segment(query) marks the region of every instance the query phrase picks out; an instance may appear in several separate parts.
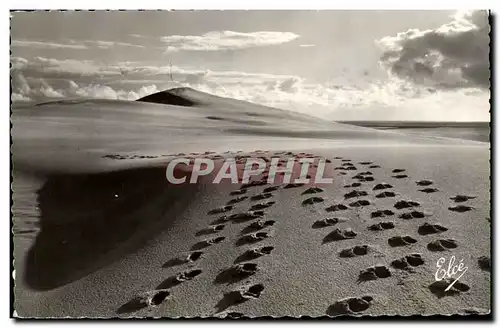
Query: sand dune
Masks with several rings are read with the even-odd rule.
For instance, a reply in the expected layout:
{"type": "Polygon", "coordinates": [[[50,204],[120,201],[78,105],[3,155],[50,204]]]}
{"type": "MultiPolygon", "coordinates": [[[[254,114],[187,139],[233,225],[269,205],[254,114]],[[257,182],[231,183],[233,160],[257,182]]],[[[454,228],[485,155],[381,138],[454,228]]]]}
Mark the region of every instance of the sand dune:
{"type": "Polygon", "coordinates": [[[490,197],[489,144],[448,138],[428,138],[330,122],[304,115],[204,94],[191,89],[177,89],[149,96],[137,102],[87,100],[54,102],[13,111],[14,215],[16,272],[15,307],[20,317],[86,316],[91,317],[142,316],[186,317],[298,316],[453,314],[488,313],[490,308],[490,197]],[[334,184],[317,185],[241,185],[204,183],[172,185],[165,180],[165,162],[183,156],[221,159],[232,156],[328,158],[334,184]],[[469,269],[447,292],[448,281],[435,281],[436,263],[443,256],[448,262],[453,255],[469,269]],[[26,230],[26,223],[35,221],[37,228],[26,230]]]}

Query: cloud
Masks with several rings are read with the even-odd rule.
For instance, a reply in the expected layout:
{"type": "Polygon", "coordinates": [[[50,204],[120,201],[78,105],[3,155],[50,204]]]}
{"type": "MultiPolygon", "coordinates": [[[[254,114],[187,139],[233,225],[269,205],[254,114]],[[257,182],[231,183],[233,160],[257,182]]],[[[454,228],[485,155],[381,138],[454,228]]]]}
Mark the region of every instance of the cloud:
{"type": "Polygon", "coordinates": [[[19,40],[11,40],[11,47],[27,47],[37,49],[72,49],[77,50],[88,49],[86,45],[82,44],[67,44],[48,42],[37,41],[19,40]]]}
{"type": "Polygon", "coordinates": [[[488,13],[484,11],[468,11],[456,13],[451,22],[433,30],[422,30],[412,29],[394,36],[389,36],[377,41],[384,50],[381,60],[382,65],[389,69],[390,73],[401,78],[408,79],[417,84],[431,86],[443,89],[476,87],[489,88],[490,83],[489,56],[489,30],[488,13]]]}
{"type": "Polygon", "coordinates": [[[11,45],[13,47],[20,47],[36,49],[66,49],[77,50],[100,49],[113,49],[117,47],[124,47],[143,48],[145,46],[131,43],[113,41],[93,40],[73,40],[69,39],[64,42],[54,42],[34,40],[12,40],[11,45]]]}
{"type": "Polygon", "coordinates": [[[289,32],[275,32],[265,31],[246,33],[227,31],[214,31],[198,36],[187,35],[189,36],[175,35],[163,37],[162,40],[167,46],[167,52],[188,51],[212,51],[235,50],[273,45],[284,44],[299,38],[299,35],[289,32]]]}

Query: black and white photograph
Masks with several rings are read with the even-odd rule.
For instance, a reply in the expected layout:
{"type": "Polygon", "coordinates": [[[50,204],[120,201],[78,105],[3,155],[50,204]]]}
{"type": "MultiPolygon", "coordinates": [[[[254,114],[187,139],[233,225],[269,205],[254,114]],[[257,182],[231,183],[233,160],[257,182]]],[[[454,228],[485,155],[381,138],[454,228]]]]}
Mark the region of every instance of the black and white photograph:
{"type": "Polygon", "coordinates": [[[251,320],[261,318],[352,320],[383,317],[476,318],[492,320],[491,90],[492,13],[489,9],[465,10],[56,10],[10,11],[11,248],[13,315],[17,319],[145,318],[251,320]]]}

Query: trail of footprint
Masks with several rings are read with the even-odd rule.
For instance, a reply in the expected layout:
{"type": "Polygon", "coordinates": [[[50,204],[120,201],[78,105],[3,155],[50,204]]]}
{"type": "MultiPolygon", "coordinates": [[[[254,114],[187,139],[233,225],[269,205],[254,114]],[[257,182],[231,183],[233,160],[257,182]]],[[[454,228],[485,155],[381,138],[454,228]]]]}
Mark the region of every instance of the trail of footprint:
{"type": "Polygon", "coordinates": [[[225,283],[235,283],[247,278],[255,274],[258,270],[258,265],[255,263],[247,262],[249,263],[237,264],[227,269],[220,272],[215,278],[214,282],[218,284],[225,283]]]}
{"type": "Polygon", "coordinates": [[[323,244],[335,241],[345,240],[348,239],[352,239],[356,237],[357,233],[353,231],[353,230],[349,228],[347,229],[341,230],[337,228],[324,237],[323,242],[323,244]]]}
{"type": "Polygon", "coordinates": [[[349,298],[340,300],[335,303],[328,308],[326,312],[329,316],[347,315],[365,311],[370,307],[373,301],[373,297],[369,296],[361,296],[363,297],[349,298]]]}
{"type": "Polygon", "coordinates": [[[309,205],[313,205],[315,204],[324,202],[324,198],[322,197],[310,197],[302,202],[303,207],[304,206],[309,205]]]}
{"type": "Polygon", "coordinates": [[[395,213],[392,211],[387,209],[385,210],[378,210],[371,213],[371,217],[374,218],[381,218],[394,215],[395,213]]]}
{"type": "Polygon", "coordinates": [[[147,307],[155,307],[159,305],[165,301],[171,295],[169,291],[165,289],[158,289],[160,290],[155,290],[142,293],[138,295],[128,302],[120,307],[116,312],[119,314],[126,314],[135,312],[147,307]]]}
{"type": "Polygon", "coordinates": [[[217,313],[221,312],[228,308],[228,307],[242,303],[252,299],[256,299],[260,297],[264,289],[264,284],[256,284],[251,286],[234,291],[229,292],[224,295],[222,300],[220,300],[216,306],[217,309],[217,313]]]}
{"type": "Polygon", "coordinates": [[[393,186],[387,183],[380,183],[376,185],[373,188],[374,191],[379,190],[380,190],[386,189],[393,188],[393,186]]]}
{"type": "Polygon", "coordinates": [[[256,232],[258,233],[253,233],[245,235],[241,237],[236,241],[236,246],[241,246],[247,244],[251,244],[256,243],[265,239],[269,237],[270,236],[268,232],[256,232]]]}
{"type": "Polygon", "coordinates": [[[370,249],[368,245],[363,245],[359,246],[355,246],[351,248],[341,250],[339,254],[339,257],[345,258],[349,258],[366,255],[369,251],[370,249]]]}
{"type": "Polygon", "coordinates": [[[312,228],[316,229],[319,228],[323,228],[327,227],[332,226],[340,222],[343,222],[348,220],[344,218],[333,217],[335,218],[327,218],[320,220],[315,221],[312,226],[312,228]]]}
{"type": "Polygon", "coordinates": [[[168,261],[161,267],[166,268],[167,268],[184,264],[188,263],[192,263],[196,261],[202,257],[203,253],[204,252],[198,251],[197,251],[190,253],[188,256],[183,258],[179,257],[172,259],[168,261]]]}
{"type": "Polygon", "coordinates": [[[199,236],[213,234],[217,233],[221,231],[225,228],[225,225],[221,224],[218,225],[202,229],[196,233],[196,236],[199,236]]]}
{"type": "Polygon", "coordinates": [[[392,275],[390,270],[385,266],[374,266],[361,271],[359,275],[358,281],[362,282],[363,281],[375,280],[383,278],[387,278],[391,276],[392,275]]]}
{"type": "Polygon", "coordinates": [[[420,254],[416,253],[413,253],[399,259],[397,259],[391,262],[391,266],[397,269],[409,271],[412,271],[414,267],[422,265],[425,263],[420,254]]]}
{"type": "Polygon", "coordinates": [[[253,205],[249,210],[252,211],[265,209],[272,206],[277,202],[273,201],[270,201],[268,202],[262,203],[253,205]]]}
{"type": "Polygon", "coordinates": [[[405,246],[413,244],[417,242],[417,240],[410,236],[396,236],[388,239],[388,244],[392,247],[396,247],[405,246]]]}
{"type": "Polygon", "coordinates": [[[239,256],[235,259],[234,263],[238,263],[252,260],[256,259],[265,255],[269,255],[274,250],[274,246],[262,246],[264,247],[255,248],[248,250],[239,256]]]}
{"type": "Polygon", "coordinates": [[[397,209],[401,209],[415,207],[419,207],[420,205],[419,203],[414,201],[408,200],[400,200],[394,204],[394,207],[397,209]]]}
{"type": "Polygon", "coordinates": [[[229,205],[225,205],[227,206],[222,206],[222,207],[211,210],[207,213],[210,215],[219,214],[227,212],[233,209],[233,206],[229,205]]]}
{"type": "Polygon", "coordinates": [[[168,289],[187,281],[194,279],[194,278],[202,273],[202,270],[198,269],[194,269],[194,270],[187,271],[179,273],[166,279],[161,283],[157,286],[157,289],[168,289]]]}
{"type": "Polygon", "coordinates": [[[240,196],[242,197],[238,197],[229,201],[228,201],[227,205],[231,205],[239,203],[249,198],[247,197],[249,196],[240,196]]]}
{"type": "Polygon", "coordinates": [[[427,249],[434,252],[441,251],[445,251],[445,250],[457,248],[458,246],[455,240],[451,239],[440,239],[429,243],[427,246],[427,249]]]}
{"type": "Polygon", "coordinates": [[[345,194],[344,197],[346,199],[354,198],[359,197],[367,196],[369,194],[365,191],[362,191],[354,190],[350,192],[345,194]]]}
{"type": "Polygon", "coordinates": [[[474,210],[474,207],[467,206],[461,205],[457,205],[459,206],[451,207],[447,208],[451,211],[462,213],[465,212],[472,210],[474,210]]]}
{"type": "Polygon", "coordinates": [[[469,200],[474,199],[477,197],[475,196],[457,195],[455,196],[450,198],[450,199],[456,201],[454,202],[459,203],[464,202],[469,200]]]}
{"type": "Polygon", "coordinates": [[[250,198],[252,202],[253,201],[262,200],[270,198],[274,195],[270,193],[263,193],[258,195],[253,196],[250,198]]]}
{"type": "Polygon", "coordinates": [[[375,224],[372,225],[368,227],[368,230],[375,231],[380,231],[392,229],[395,227],[394,223],[389,221],[390,222],[382,222],[375,224]]]}
{"type": "Polygon", "coordinates": [[[430,224],[426,222],[418,228],[418,232],[420,235],[424,235],[433,234],[444,232],[448,230],[449,229],[438,224],[430,224]]]}
{"type": "Polygon", "coordinates": [[[470,290],[470,287],[466,284],[457,280],[450,289],[446,291],[447,288],[453,283],[454,279],[447,278],[447,279],[436,281],[428,286],[429,290],[439,298],[447,296],[455,296],[463,292],[466,292],[470,290]]]}
{"type": "Polygon", "coordinates": [[[259,220],[252,223],[248,226],[244,228],[241,232],[241,234],[246,234],[258,231],[266,227],[272,226],[277,222],[273,220],[269,220],[265,221],[263,220],[259,220]]]}
{"type": "Polygon", "coordinates": [[[211,246],[215,244],[218,244],[225,240],[225,237],[218,237],[214,238],[201,241],[192,246],[191,249],[193,251],[198,250],[211,246]]]}

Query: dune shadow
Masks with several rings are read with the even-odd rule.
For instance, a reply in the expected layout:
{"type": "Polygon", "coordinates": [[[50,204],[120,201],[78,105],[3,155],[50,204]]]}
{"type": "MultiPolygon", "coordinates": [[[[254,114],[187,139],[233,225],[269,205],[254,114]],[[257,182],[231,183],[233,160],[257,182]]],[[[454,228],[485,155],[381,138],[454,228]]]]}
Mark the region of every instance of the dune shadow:
{"type": "Polygon", "coordinates": [[[133,252],[158,233],[170,227],[179,213],[185,209],[193,198],[195,192],[199,187],[195,184],[171,185],[165,178],[165,168],[141,168],[108,173],[88,174],[62,174],[48,176],[45,182],[38,192],[38,203],[40,210],[40,230],[34,243],[27,253],[24,279],[27,285],[36,290],[49,290],[77,280],[118,259],[127,253],[133,252]]]}

